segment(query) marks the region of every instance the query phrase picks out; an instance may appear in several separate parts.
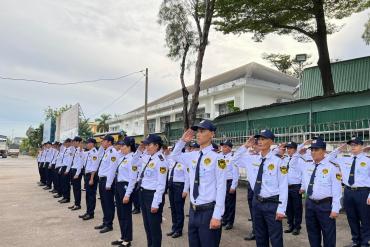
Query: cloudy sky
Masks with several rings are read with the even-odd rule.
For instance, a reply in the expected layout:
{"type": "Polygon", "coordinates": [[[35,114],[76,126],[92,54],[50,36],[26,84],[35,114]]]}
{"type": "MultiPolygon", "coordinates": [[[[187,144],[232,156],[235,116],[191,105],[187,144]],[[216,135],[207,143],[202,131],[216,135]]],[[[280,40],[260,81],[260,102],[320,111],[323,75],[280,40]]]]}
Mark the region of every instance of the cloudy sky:
{"type": "MultiPolygon", "coordinates": [[[[179,70],[178,63],[170,60],[166,57],[166,49],[164,45],[164,30],[157,23],[157,13],[161,0],[107,0],[103,1],[77,0],[52,1],[48,0],[1,0],[0,5],[1,12],[0,19],[0,76],[31,79],[55,82],[64,82],[117,77],[149,67],[149,100],[153,100],[163,95],[179,88],[178,74],[179,70]]],[[[18,81],[0,80],[0,134],[23,136],[29,125],[36,126],[44,120],[43,110],[48,106],[55,107],[79,102],[86,117],[94,119],[104,112],[113,114],[126,112],[143,104],[143,90],[144,80],[139,81],[131,90],[113,105],[109,106],[112,101],[127,91],[127,89],[143,76],[139,73],[118,81],[107,81],[81,85],[60,86],[18,81]]],[[[235,36],[218,33],[213,30],[210,36],[210,44],[207,49],[204,63],[203,78],[207,78],[252,61],[271,66],[261,59],[262,52],[287,53],[293,55],[304,52],[311,54],[314,62],[318,59],[314,43],[302,44],[287,36],[269,36],[263,43],[254,43],[248,35],[235,36]]],[[[370,49],[360,38],[370,11],[367,11],[338,22],[345,25],[340,32],[329,37],[331,59],[348,59],[370,55],[370,49]]],[[[188,82],[193,80],[193,70],[186,74],[188,82]]]]}

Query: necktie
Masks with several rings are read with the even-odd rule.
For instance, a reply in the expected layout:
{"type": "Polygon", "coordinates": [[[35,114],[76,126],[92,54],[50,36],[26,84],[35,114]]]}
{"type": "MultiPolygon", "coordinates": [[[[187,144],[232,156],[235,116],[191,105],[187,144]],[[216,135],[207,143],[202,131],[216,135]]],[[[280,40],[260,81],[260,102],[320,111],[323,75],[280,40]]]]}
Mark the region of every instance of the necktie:
{"type": "Polygon", "coordinates": [[[86,167],[86,163],[87,164],[90,153],[89,152],[86,158],[86,161],[84,165],[84,167],[86,167]]]}
{"type": "Polygon", "coordinates": [[[171,171],[169,179],[169,183],[172,184],[173,183],[174,171],[178,163],[176,162],[171,171]]]}
{"type": "Polygon", "coordinates": [[[307,193],[308,197],[312,196],[313,192],[313,188],[315,176],[317,169],[317,168],[319,164],[315,164],[315,168],[311,176],[310,181],[308,187],[307,193]]]}
{"type": "Polygon", "coordinates": [[[200,180],[199,175],[200,168],[200,164],[203,154],[201,150],[200,153],[197,164],[195,175],[193,190],[193,197],[195,201],[199,195],[199,184],[200,180]]]}
{"type": "Polygon", "coordinates": [[[141,173],[139,178],[137,182],[137,188],[139,189],[141,186],[145,171],[149,163],[152,159],[151,157],[150,157],[143,170],[141,173]]]}
{"type": "Polygon", "coordinates": [[[357,157],[355,156],[353,157],[353,161],[352,163],[350,172],[348,182],[348,183],[351,187],[354,183],[355,181],[355,165],[357,157]]]}
{"type": "Polygon", "coordinates": [[[292,158],[293,157],[290,157],[288,162],[287,165],[287,169],[289,172],[289,168],[290,162],[292,158]]]}
{"type": "Polygon", "coordinates": [[[254,188],[254,193],[257,197],[260,193],[262,184],[262,179],[264,163],[266,159],[267,158],[262,158],[262,160],[260,164],[256,180],[254,188]]]}

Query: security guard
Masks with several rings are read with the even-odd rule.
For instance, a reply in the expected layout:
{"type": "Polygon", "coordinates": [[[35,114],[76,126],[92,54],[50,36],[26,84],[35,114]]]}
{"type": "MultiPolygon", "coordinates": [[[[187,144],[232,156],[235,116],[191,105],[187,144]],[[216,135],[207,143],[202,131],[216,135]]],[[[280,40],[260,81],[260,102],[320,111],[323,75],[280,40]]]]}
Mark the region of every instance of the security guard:
{"type": "Polygon", "coordinates": [[[56,144],[55,142],[54,144],[50,142],[50,152],[47,154],[50,154],[46,157],[48,164],[45,169],[46,175],[46,184],[47,186],[43,189],[46,190],[52,189],[53,181],[53,166],[55,166],[55,157],[57,153],[56,144]]]}
{"type": "Polygon", "coordinates": [[[231,164],[230,160],[232,159],[233,155],[232,149],[233,147],[231,140],[226,140],[220,144],[222,151],[222,156],[226,163],[227,164],[226,169],[226,193],[225,208],[225,212],[222,218],[222,225],[225,226],[225,230],[229,230],[233,228],[234,221],[235,217],[236,199],[236,188],[238,184],[239,176],[239,170],[236,164],[235,165],[231,164]]]}
{"type": "Polygon", "coordinates": [[[322,237],[324,246],[336,246],[336,223],[335,219],[338,217],[341,206],[340,204],[341,192],[341,174],[338,168],[326,159],[325,160],[326,147],[326,143],[320,138],[312,141],[310,148],[313,161],[304,166],[301,193],[306,192],[307,196],[305,207],[306,211],[305,215],[306,225],[310,246],[322,246],[321,243],[322,237]]]}
{"type": "Polygon", "coordinates": [[[57,202],[64,203],[69,203],[70,201],[70,177],[69,172],[66,171],[68,166],[70,166],[71,162],[73,161],[75,150],[72,144],[72,140],[68,138],[65,142],[66,146],[66,151],[64,156],[62,160],[62,164],[61,168],[59,172],[61,176],[60,179],[61,187],[63,198],[57,202]]]}
{"type": "Polygon", "coordinates": [[[59,153],[57,156],[55,168],[55,182],[56,186],[55,187],[57,191],[57,193],[54,197],[54,198],[58,198],[62,197],[61,176],[62,162],[66,152],[67,151],[66,142],[64,142],[61,146],[59,152],[59,153]]]}
{"type": "Polygon", "coordinates": [[[288,181],[287,177],[288,169],[283,163],[281,158],[277,157],[270,149],[275,137],[273,133],[269,130],[262,130],[259,134],[249,139],[245,145],[239,148],[235,155],[238,157],[240,153],[247,153],[249,148],[255,143],[255,138],[257,138],[258,144],[258,148],[260,152],[258,158],[258,166],[252,165],[251,170],[256,174],[256,180],[253,188],[254,192],[254,196],[252,204],[253,216],[253,226],[254,226],[256,242],[257,246],[269,246],[269,239],[273,247],[279,246],[283,246],[282,221],[285,216],[288,194],[288,181]]]}
{"type": "Polygon", "coordinates": [[[56,180],[56,163],[60,150],[60,143],[55,141],[54,146],[55,151],[54,156],[51,162],[50,173],[51,179],[51,181],[50,188],[52,183],[53,186],[53,190],[49,191],[52,193],[57,193],[56,187],[57,189],[56,180]]]}
{"type": "Polygon", "coordinates": [[[370,160],[363,152],[363,142],[361,138],[355,136],[346,143],[351,146],[351,155],[349,156],[344,155],[341,157],[337,157],[335,162],[339,163],[342,174],[345,187],[344,192],[344,199],[343,201],[345,210],[347,215],[347,219],[351,230],[353,246],[369,246],[370,236],[370,164],[370,160]]]}
{"type": "Polygon", "coordinates": [[[100,230],[100,233],[105,233],[113,230],[113,223],[115,211],[114,199],[114,195],[115,185],[113,182],[115,174],[115,170],[112,171],[112,166],[117,167],[116,163],[118,162],[118,153],[113,146],[114,142],[114,138],[110,135],[106,135],[103,140],[102,145],[105,150],[105,153],[103,157],[98,171],[99,181],[99,192],[101,201],[101,205],[103,212],[103,223],[100,225],[95,227],[95,229],[100,230]]]}
{"type": "Polygon", "coordinates": [[[212,140],[215,134],[216,128],[210,120],[203,120],[198,124],[193,126],[183,134],[182,138],[176,143],[173,153],[171,154],[171,158],[189,168],[190,188],[190,207],[188,231],[189,246],[195,247],[199,246],[206,247],[212,247],[219,246],[222,232],[221,221],[225,208],[226,184],[226,161],[217,153],[213,151],[212,140]],[[200,146],[200,151],[196,151],[184,153],[181,152],[187,142],[190,142],[194,137],[194,131],[197,131],[197,140],[200,146]]]}
{"type": "MultiPolygon", "coordinates": [[[[79,158],[79,144],[82,140],[83,139],[77,136],[72,140],[72,146],[69,147],[70,153],[69,151],[69,156],[67,156],[66,170],[65,170],[64,174],[67,178],[66,179],[67,183],[64,184],[65,188],[64,190],[65,192],[65,198],[68,198],[68,202],[70,200],[71,182],[73,179],[73,172],[71,169],[71,168],[73,164],[78,162],[79,158]]],[[[67,207],[70,209],[74,208],[74,206],[69,206],[71,207],[67,207]]]]}
{"type": "Polygon", "coordinates": [[[115,195],[118,219],[120,227],[121,235],[120,239],[111,243],[113,245],[127,246],[131,246],[131,242],[133,239],[133,232],[132,209],[132,201],[130,197],[134,189],[137,178],[138,168],[137,170],[138,155],[134,156],[136,150],[135,139],[132,137],[125,137],[123,141],[117,142],[120,146],[120,151],[122,155],[118,161],[117,177],[116,182],[116,191],[115,195]]]}
{"type": "Polygon", "coordinates": [[[289,142],[284,145],[286,149],[288,156],[284,157],[283,160],[288,170],[288,200],[286,212],[287,215],[289,228],[283,232],[287,233],[291,233],[294,235],[299,235],[301,227],[303,210],[302,200],[302,196],[300,192],[302,181],[302,174],[304,163],[301,162],[303,161],[300,157],[300,155],[297,151],[298,144],[294,142],[289,142]]]}
{"type": "Polygon", "coordinates": [[[168,192],[170,204],[171,212],[172,226],[171,230],[167,235],[173,238],[177,238],[182,236],[182,232],[184,224],[184,208],[185,200],[188,194],[189,188],[189,175],[186,166],[173,160],[169,156],[168,160],[169,164],[168,189],[170,190],[168,192]]]}
{"type": "Polygon", "coordinates": [[[45,184],[46,186],[42,189],[47,190],[51,189],[51,178],[49,170],[49,167],[53,158],[55,150],[53,149],[52,144],[51,142],[47,142],[46,145],[47,152],[46,153],[44,160],[43,171],[45,180],[45,184]]]}
{"type": "Polygon", "coordinates": [[[154,134],[150,134],[139,147],[140,151],[144,152],[144,145],[146,145],[146,151],[148,155],[143,155],[141,159],[143,163],[140,170],[137,183],[138,183],[139,193],[142,214],[147,240],[147,245],[153,247],[157,247],[161,246],[162,237],[161,222],[162,221],[161,208],[163,208],[163,196],[166,185],[166,180],[168,169],[168,165],[161,150],[163,142],[160,136],[154,134]]]}
{"type": "Polygon", "coordinates": [[[41,158],[43,154],[43,149],[44,145],[42,144],[40,148],[38,150],[37,161],[39,174],[40,178],[39,182],[36,183],[39,185],[41,185],[42,181],[40,180],[42,180],[41,171],[40,165],[41,161],[41,158]]]}
{"type": "Polygon", "coordinates": [[[71,180],[73,189],[73,193],[75,202],[73,206],[69,207],[72,211],[73,211],[81,209],[81,184],[82,176],[81,172],[83,165],[83,147],[82,138],[80,137],[75,137],[75,142],[76,154],[75,152],[73,163],[71,167],[71,180]]]}
{"type": "Polygon", "coordinates": [[[98,182],[98,177],[97,172],[99,163],[98,156],[98,152],[95,146],[96,144],[96,140],[90,137],[86,142],[86,146],[88,150],[86,159],[85,160],[85,173],[86,195],[86,214],[78,216],[84,220],[89,220],[94,218],[94,213],[96,205],[96,194],[98,182]]]}

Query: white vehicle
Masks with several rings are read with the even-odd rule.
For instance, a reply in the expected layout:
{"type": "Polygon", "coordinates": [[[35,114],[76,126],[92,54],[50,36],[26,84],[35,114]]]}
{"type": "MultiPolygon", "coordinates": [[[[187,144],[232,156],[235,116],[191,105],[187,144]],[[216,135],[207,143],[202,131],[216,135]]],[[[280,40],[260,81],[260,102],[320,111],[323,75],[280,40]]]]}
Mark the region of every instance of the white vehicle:
{"type": "Polygon", "coordinates": [[[10,144],[9,147],[8,152],[8,156],[10,156],[14,158],[18,158],[20,152],[19,145],[15,144],[10,144]]]}
{"type": "Polygon", "coordinates": [[[7,137],[3,135],[0,135],[0,156],[3,158],[7,158],[8,154],[8,148],[7,141],[7,137]]]}

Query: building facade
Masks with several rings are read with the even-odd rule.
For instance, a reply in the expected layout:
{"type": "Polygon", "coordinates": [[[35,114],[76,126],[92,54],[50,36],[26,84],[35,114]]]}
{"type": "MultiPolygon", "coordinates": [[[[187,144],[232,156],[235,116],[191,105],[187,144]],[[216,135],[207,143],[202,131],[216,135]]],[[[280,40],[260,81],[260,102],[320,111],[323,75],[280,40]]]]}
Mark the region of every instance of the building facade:
{"type": "MultiPolygon", "coordinates": [[[[288,102],[293,100],[293,93],[298,85],[297,79],[277,71],[256,63],[250,63],[205,80],[201,82],[201,90],[199,96],[199,103],[197,117],[203,119],[212,119],[232,112],[256,107],[276,103],[288,102]]],[[[162,97],[148,104],[148,125],[149,133],[163,133],[167,123],[181,121],[183,117],[182,112],[183,103],[181,89],[162,97]]],[[[122,115],[108,121],[109,127],[109,131],[115,131],[124,130],[127,134],[132,136],[143,135],[144,125],[144,106],[122,115]]],[[[195,90],[189,85],[188,89],[190,94],[195,90]]],[[[191,94],[188,99],[191,101],[191,94]]]]}

